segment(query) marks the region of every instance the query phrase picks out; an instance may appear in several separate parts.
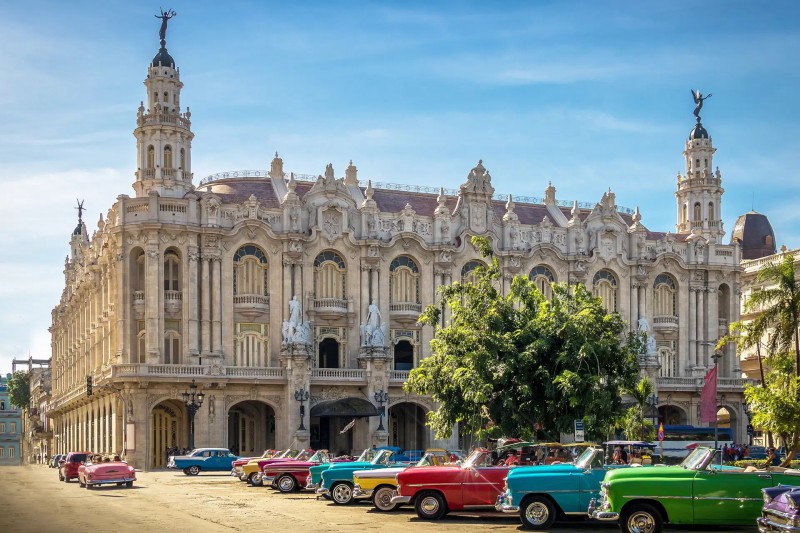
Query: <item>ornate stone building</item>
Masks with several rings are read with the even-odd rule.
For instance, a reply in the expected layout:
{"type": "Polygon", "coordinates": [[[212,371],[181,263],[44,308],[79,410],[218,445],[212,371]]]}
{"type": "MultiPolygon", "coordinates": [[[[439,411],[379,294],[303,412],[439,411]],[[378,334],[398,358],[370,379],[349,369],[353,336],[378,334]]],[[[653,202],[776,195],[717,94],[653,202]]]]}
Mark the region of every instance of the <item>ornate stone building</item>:
{"type": "MultiPolygon", "coordinates": [[[[685,171],[676,178],[677,231],[653,233],[642,224],[640,213],[619,208],[610,189],[596,204],[562,203],[550,184],[541,199],[497,195],[486,167],[479,161],[456,191],[360,181],[352,161],[339,178],[331,164],[317,177],[288,173],[277,153],[268,171],[226,172],[193,182],[191,113],[180,109],[181,74],[163,44],[146,71],[147,102],[139,106],[135,130],[137,157],[133,196],[120,195],[90,235],[82,219],[71,236],[63,294],[52,314],[52,411],[58,452],[79,449],[120,452],[127,432],[127,456],[137,467],[150,468],[165,465],[165,447],[188,445],[188,413],[181,396],[194,379],[206,398],[195,419],[195,444],[231,447],[246,455],[274,446],[309,445],[345,452],[384,442],[416,450],[435,443],[423,420],[433,406],[431,399],[406,395],[402,388],[410,370],[428,353],[433,331],[415,323],[422,308],[436,301],[436,286],[468,278],[481,259],[469,243],[471,235],[488,236],[504,269],[503,288],[516,275],[531,276],[546,293],[553,282],[584,283],[602,298],[609,311],[616,311],[655,340],[641,357],[642,369],[657,381],[661,416],[670,423],[696,423],[702,377],[712,363],[712,345],[738,313],[739,246],[722,243],[721,174],[713,165],[714,146],[699,120],[684,145],[685,171]],[[386,417],[375,416],[382,404],[375,398],[386,392],[386,417]],[[93,376],[94,395],[86,397],[86,376],[93,376]]],[[[721,361],[722,404],[740,434],[742,378],[732,348],[721,361]]],[[[437,445],[459,447],[457,430],[452,439],[437,445]]]]}

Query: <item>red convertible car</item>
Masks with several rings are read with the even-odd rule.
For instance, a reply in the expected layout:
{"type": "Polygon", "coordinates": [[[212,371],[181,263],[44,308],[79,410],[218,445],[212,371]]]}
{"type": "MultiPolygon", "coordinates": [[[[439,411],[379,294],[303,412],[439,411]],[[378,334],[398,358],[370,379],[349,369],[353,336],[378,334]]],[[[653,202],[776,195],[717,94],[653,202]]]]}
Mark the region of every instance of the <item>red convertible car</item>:
{"type": "Polygon", "coordinates": [[[270,463],[263,467],[262,474],[262,484],[271,484],[281,492],[286,493],[305,488],[307,478],[310,474],[310,468],[317,465],[324,464],[350,461],[350,457],[345,457],[332,459],[327,450],[319,450],[307,459],[300,459],[300,457],[291,461],[270,463]]]}
{"type": "Polygon", "coordinates": [[[78,470],[78,478],[79,486],[90,489],[97,485],[108,484],[115,484],[119,486],[133,487],[133,483],[136,479],[134,468],[122,461],[116,461],[112,462],[103,462],[82,464],[78,470]]]}
{"type": "Polygon", "coordinates": [[[69,482],[73,479],[77,479],[79,467],[90,457],[92,456],[92,452],[69,452],[64,459],[59,460],[59,471],[58,473],[60,481],[69,482]]]}
{"type": "Polygon", "coordinates": [[[423,519],[434,520],[441,518],[450,511],[484,508],[493,509],[498,496],[503,492],[504,480],[508,473],[510,467],[493,465],[491,452],[485,448],[474,451],[459,468],[422,467],[409,468],[397,474],[397,495],[390,500],[394,504],[413,504],[418,516],[423,519]]]}

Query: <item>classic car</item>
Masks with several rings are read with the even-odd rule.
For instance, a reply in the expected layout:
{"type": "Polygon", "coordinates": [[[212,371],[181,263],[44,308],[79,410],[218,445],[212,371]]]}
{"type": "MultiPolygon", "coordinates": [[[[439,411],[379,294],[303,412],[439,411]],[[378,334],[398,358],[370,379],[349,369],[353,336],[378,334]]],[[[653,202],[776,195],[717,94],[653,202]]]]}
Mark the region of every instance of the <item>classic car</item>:
{"type": "Polygon", "coordinates": [[[457,468],[422,467],[407,469],[397,475],[397,495],[390,500],[394,504],[413,504],[418,516],[423,519],[434,520],[441,518],[450,511],[456,511],[464,509],[487,508],[492,509],[503,489],[503,482],[509,471],[509,467],[505,465],[496,465],[490,449],[477,449],[457,468]]]}
{"type": "Polygon", "coordinates": [[[119,486],[133,487],[133,483],[136,479],[134,468],[122,461],[116,461],[112,462],[90,462],[80,465],[78,472],[78,481],[80,486],[90,489],[97,485],[108,484],[115,484],[119,486]]]}
{"type": "Polygon", "coordinates": [[[760,533],[792,531],[796,532],[800,531],[800,487],[796,486],[781,485],[762,489],[764,503],[761,515],[757,520],[758,529],[760,533]]]}
{"type": "Polygon", "coordinates": [[[310,468],[322,464],[329,464],[333,462],[342,462],[344,459],[331,459],[327,450],[319,450],[310,457],[306,459],[299,456],[294,461],[281,461],[268,464],[263,467],[262,472],[261,480],[263,484],[270,485],[276,488],[281,492],[286,493],[295,491],[305,487],[305,482],[309,473],[310,468]]]}
{"type": "Polygon", "coordinates": [[[261,477],[262,469],[268,464],[275,462],[281,462],[290,461],[302,456],[301,460],[309,458],[315,452],[312,450],[303,450],[287,449],[281,453],[270,458],[264,459],[253,459],[243,466],[240,478],[242,481],[246,481],[253,486],[263,486],[261,477]]]}
{"type": "Polygon", "coordinates": [[[407,468],[423,466],[457,466],[461,458],[459,454],[441,449],[430,449],[425,451],[423,456],[415,465],[371,470],[356,470],[353,474],[353,499],[371,498],[374,506],[380,511],[386,512],[395,510],[399,505],[391,503],[391,498],[396,495],[396,475],[407,468]]]}
{"type": "MultiPolygon", "coordinates": [[[[321,486],[322,480],[322,473],[332,466],[334,462],[312,466],[309,470],[309,474],[306,479],[305,489],[315,491],[321,486]]],[[[338,462],[347,462],[353,465],[356,463],[360,463],[367,466],[377,452],[377,449],[367,448],[354,461],[350,460],[343,460],[343,458],[336,458],[338,462]]],[[[327,499],[331,499],[328,494],[322,495],[327,499]]]]}
{"type": "Polygon", "coordinates": [[[231,476],[240,477],[242,473],[243,466],[253,459],[267,459],[272,457],[276,455],[276,454],[281,452],[271,449],[264,451],[261,456],[257,457],[242,457],[233,462],[231,472],[231,476]]]}
{"type": "Polygon", "coordinates": [[[605,464],[603,450],[598,447],[588,447],[574,463],[560,463],[543,465],[530,468],[517,468],[510,470],[506,479],[505,490],[497,499],[495,509],[508,513],[518,513],[524,528],[548,529],[558,517],[567,515],[574,516],[586,516],[586,509],[592,499],[599,496],[601,482],[610,469],[628,467],[628,465],[605,464]]]}
{"type": "Polygon", "coordinates": [[[202,471],[230,471],[232,463],[239,457],[233,455],[227,448],[200,448],[192,451],[189,455],[183,456],[170,456],[167,467],[173,469],[181,469],[185,475],[197,475],[202,471]]]}
{"type": "Polygon", "coordinates": [[[321,486],[315,490],[318,495],[329,495],[334,503],[343,505],[353,502],[353,473],[358,470],[365,470],[382,469],[400,465],[409,466],[409,463],[397,463],[397,452],[393,449],[378,449],[370,463],[336,463],[322,473],[322,479],[321,486]]]}
{"type": "Polygon", "coordinates": [[[78,471],[81,464],[87,461],[87,458],[92,456],[92,452],[69,452],[64,458],[59,461],[59,471],[58,473],[59,481],[69,482],[70,480],[78,478],[78,471]]]}
{"type": "Polygon", "coordinates": [[[761,513],[762,489],[780,484],[796,484],[800,479],[800,474],[778,468],[763,470],[712,465],[716,450],[699,446],[678,466],[621,469],[609,471],[601,485],[600,499],[590,502],[589,513],[595,519],[607,521],[619,521],[622,532],[659,533],[665,523],[680,525],[752,525],[761,513]]]}

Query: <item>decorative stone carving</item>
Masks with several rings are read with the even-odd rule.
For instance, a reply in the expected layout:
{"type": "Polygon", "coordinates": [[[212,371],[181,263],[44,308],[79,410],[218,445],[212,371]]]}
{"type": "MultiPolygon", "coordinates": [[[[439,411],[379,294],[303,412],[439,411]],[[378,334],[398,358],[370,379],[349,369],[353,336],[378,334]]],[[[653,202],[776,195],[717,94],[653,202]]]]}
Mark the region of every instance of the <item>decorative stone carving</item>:
{"type": "Polygon", "coordinates": [[[367,347],[383,347],[385,344],[385,324],[381,324],[381,315],[376,300],[373,300],[368,309],[366,323],[361,325],[361,336],[362,346],[367,347]]]}

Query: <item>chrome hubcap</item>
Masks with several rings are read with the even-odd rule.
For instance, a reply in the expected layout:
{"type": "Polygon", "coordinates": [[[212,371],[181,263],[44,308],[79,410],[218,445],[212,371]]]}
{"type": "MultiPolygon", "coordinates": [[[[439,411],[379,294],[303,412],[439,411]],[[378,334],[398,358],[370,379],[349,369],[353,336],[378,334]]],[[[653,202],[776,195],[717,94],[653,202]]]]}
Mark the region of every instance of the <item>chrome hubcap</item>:
{"type": "Polygon", "coordinates": [[[378,508],[383,509],[388,509],[392,507],[391,498],[396,494],[396,490],[386,489],[379,489],[375,499],[378,508]]]}
{"type": "Polygon", "coordinates": [[[293,487],[294,483],[292,478],[291,478],[287,476],[280,479],[280,488],[284,491],[290,491],[293,487]]]}
{"type": "Polygon", "coordinates": [[[534,502],[526,507],[526,519],[533,524],[538,525],[546,522],[549,516],[549,512],[546,505],[540,502],[534,502]]]}
{"type": "Polygon", "coordinates": [[[433,497],[427,497],[422,500],[420,505],[421,509],[427,514],[431,515],[436,513],[439,508],[439,503],[437,499],[433,497]]]}
{"type": "Polygon", "coordinates": [[[333,491],[333,497],[339,502],[343,503],[349,501],[351,498],[351,490],[349,486],[344,484],[340,484],[335,487],[333,491]]]}
{"type": "Polygon", "coordinates": [[[655,529],[655,520],[651,514],[644,512],[636,512],[630,516],[627,523],[629,531],[636,533],[652,533],[655,529]]]}

